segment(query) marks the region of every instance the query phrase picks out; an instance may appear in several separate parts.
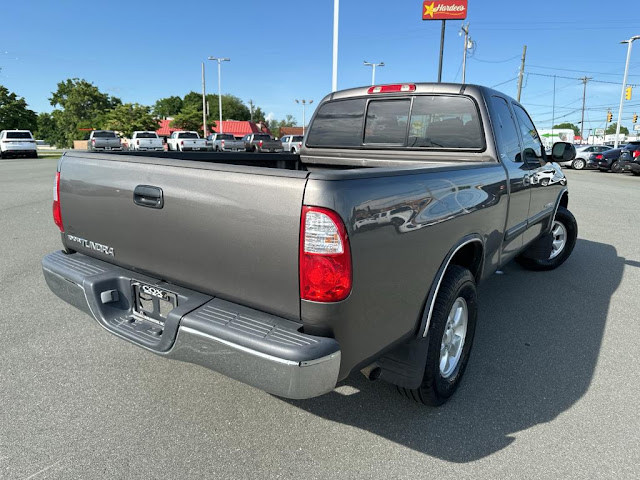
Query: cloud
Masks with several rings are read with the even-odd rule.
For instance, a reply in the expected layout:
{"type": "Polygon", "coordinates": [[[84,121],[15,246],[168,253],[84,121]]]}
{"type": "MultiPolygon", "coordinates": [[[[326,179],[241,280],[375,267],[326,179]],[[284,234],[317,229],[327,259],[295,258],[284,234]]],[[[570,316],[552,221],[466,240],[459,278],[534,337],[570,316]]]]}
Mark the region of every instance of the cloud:
{"type": "Polygon", "coordinates": [[[266,122],[267,121],[271,121],[275,119],[275,114],[273,112],[269,112],[265,117],[266,122]]]}

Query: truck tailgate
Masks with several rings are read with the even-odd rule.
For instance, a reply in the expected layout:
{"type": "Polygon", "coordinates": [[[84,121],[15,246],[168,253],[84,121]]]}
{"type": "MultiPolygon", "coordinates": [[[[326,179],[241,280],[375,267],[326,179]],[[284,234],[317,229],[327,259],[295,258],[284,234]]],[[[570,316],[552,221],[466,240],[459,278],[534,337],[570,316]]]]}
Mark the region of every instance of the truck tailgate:
{"type": "Polygon", "coordinates": [[[295,320],[300,318],[298,274],[298,258],[300,219],[307,172],[244,167],[146,157],[73,154],[64,155],[60,165],[60,198],[65,233],[62,240],[67,248],[131,269],[147,273],[161,279],[295,320]],[[134,204],[134,191],[139,185],[161,188],[163,199],[162,209],[134,204]]]}

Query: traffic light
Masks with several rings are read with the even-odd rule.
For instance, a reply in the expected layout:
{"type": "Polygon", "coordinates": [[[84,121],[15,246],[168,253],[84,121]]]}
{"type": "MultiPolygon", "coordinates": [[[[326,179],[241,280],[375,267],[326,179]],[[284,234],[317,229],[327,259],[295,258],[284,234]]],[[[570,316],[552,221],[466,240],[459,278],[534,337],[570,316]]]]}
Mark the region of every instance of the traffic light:
{"type": "Polygon", "coordinates": [[[625,89],[625,99],[627,100],[631,100],[632,96],[632,88],[633,87],[629,86],[625,89]]]}
{"type": "Polygon", "coordinates": [[[612,113],[609,111],[607,114],[607,122],[611,122],[612,120],[612,113]]]}
{"type": "Polygon", "coordinates": [[[638,116],[635,112],[632,118],[633,120],[634,125],[636,123],[637,123],[638,116]]]}

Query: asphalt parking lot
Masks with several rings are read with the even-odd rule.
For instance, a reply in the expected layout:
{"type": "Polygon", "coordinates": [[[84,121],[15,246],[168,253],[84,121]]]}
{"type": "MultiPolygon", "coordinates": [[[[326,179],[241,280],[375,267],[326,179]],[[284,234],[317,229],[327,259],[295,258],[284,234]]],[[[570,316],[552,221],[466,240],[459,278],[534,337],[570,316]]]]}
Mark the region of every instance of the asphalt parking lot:
{"type": "Polygon", "coordinates": [[[579,222],[579,238],[572,258],[554,272],[529,272],[511,264],[480,287],[480,321],[472,356],[463,384],[451,402],[437,409],[421,407],[400,396],[392,386],[354,375],[328,395],[305,401],[283,400],[193,365],[163,360],[110,335],[84,314],[56,298],[46,286],[39,267],[42,256],[60,247],[59,235],[50,215],[55,159],[0,161],[0,465],[0,478],[320,478],[610,478],[640,478],[640,177],[568,170],[570,207],[579,222]]]}

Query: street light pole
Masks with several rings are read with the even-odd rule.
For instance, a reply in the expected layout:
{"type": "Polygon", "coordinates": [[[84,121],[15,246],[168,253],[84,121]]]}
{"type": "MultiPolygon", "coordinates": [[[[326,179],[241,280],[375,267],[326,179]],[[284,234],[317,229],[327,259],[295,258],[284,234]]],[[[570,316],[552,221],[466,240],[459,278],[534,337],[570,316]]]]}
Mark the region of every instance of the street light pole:
{"type": "Polygon", "coordinates": [[[375,85],[375,71],[377,66],[381,67],[385,66],[384,62],[377,63],[373,63],[365,61],[363,61],[363,65],[366,66],[371,66],[372,68],[372,76],[371,85],[375,85]]]}
{"type": "Polygon", "coordinates": [[[202,62],[202,91],[203,113],[203,134],[206,139],[207,136],[207,111],[205,85],[205,64],[206,63],[202,62]]]}
{"type": "Polygon", "coordinates": [[[636,35],[627,40],[620,42],[621,43],[627,43],[628,47],[626,61],[621,93],[619,109],[617,124],[616,129],[616,136],[614,146],[614,148],[618,148],[619,144],[620,123],[622,118],[624,97],[628,74],[629,65],[632,46],[633,41],[640,39],[640,35],[636,35]]]}
{"type": "Polygon", "coordinates": [[[462,79],[461,83],[464,84],[466,77],[466,65],[467,51],[469,47],[469,23],[465,24],[467,25],[462,25],[460,33],[464,33],[464,48],[463,52],[462,75],[462,79]]]}
{"type": "Polygon", "coordinates": [[[222,108],[221,77],[221,63],[225,61],[230,61],[230,58],[216,57],[209,56],[207,60],[217,61],[218,67],[218,85],[219,107],[219,120],[218,133],[223,133],[222,118],[222,108]]]}
{"type": "Polygon", "coordinates": [[[337,89],[337,79],[338,57],[338,35],[339,13],[339,0],[334,0],[334,7],[333,30],[333,57],[332,80],[332,90],[334,93],[337,89]]]}
{"type": "Polygon", "coordinates": [[[306,104],[310,104],[309,105],[313,103],[313,100],[307,100],[303,99],[301,100],[295,99],[295,103],[302,104],[303,110],[303,120],[302,124],[303,132],[303,137],[305,133],[306,117],[306,113],[305,108],[306,110],[306,104]]]}

